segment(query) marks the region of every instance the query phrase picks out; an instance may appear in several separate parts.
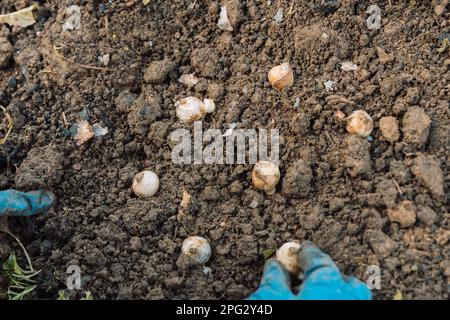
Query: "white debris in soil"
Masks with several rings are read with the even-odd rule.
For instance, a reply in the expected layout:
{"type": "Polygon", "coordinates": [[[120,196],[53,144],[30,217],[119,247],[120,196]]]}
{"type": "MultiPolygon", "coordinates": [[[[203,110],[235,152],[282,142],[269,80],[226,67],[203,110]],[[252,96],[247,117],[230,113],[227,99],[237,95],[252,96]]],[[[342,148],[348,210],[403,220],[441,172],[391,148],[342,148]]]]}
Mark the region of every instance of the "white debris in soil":
{"type": "Polygon", "coordinates": [[[184,74],[179,77],[178,82],[179,82],[188,86],[189,87],[195,86],[200,80],[201,79],[197,78],[194,74],[184,74]]]}
{"type": "Polygon", "coordinates": [[[97,123],[92,126],[93,133],[96,137],[100,137],[106,135],[109,131],[107,127],[103,127],[99,124],[97,123]]]}
{"type": "Polygon", "coordinates": [[[283,8],[279,8],[276,13],[274,17],[272,18],[276,21],[274,22],[280,23],[283,19],[283,8]]]}
{"type": "Polygon", "coordinates": [[[75,140],[77,145],[81,145],[92,138],[94,135],[92,128],[87,120],[81,120],[75,125],[76,127],[76,133],[74,137],[75,140]]]}
{"type": "Polygon", "coordinates": [[[105,66],[107,66],[108,65],[110,60],[110,55],[108,54],[106,54],[98,57],[98,61],[105,66]]]}
{"type": "Polygon", "coordinates": [[[356,71],[358,69],[357,65],[349,61],[347,61],[342,63],[341,68],[344,71],[356,71]]]}
{"type": "Polygon", "coordinates": [[[320,36],[321,41],[326,43],[326,41],[327,43],[329,39],[329,35],[327,33],[323,32],[322,31],[321,38],[320,36]]]}
{"type": "Polygon", "coordinates": [[[62,29],[63,31],[70,30],[75,30],[81,29],[81,8],[76,5],[72,5],[67,8],[66,7],[66,12],[67,18],[64,24],[62,24],[62,29]]]}
{"type": "Polygon", "coordinates": [[[300,107],[300,99],[301,98],[297,97],[294,104],[294,108],[296,109],[300,107]]]}
{"type": "Polygon", "coordinates": [[[227,31],[232,31],[233,29],[231,25],[229,20],[226,6],[225,5],[221,7],[221,9],[219,19],[217,25],[219,28],[219,29],[227,31]]]}
{"type": "Polygon", "coordinates": [[[203,273],[206,277],[207,276],[211,275],[212,271],[213,270],[209,267],[205,266],[203,269],[203,273]]]}
{"type": "Polygon", "coordinates": [[[329,80],[327,81],[326,82],[325,80],[324,85],[326,92],[329,92],[330,90],[334,90],[333,87],[335,83],[335,81],[329,80]]]}

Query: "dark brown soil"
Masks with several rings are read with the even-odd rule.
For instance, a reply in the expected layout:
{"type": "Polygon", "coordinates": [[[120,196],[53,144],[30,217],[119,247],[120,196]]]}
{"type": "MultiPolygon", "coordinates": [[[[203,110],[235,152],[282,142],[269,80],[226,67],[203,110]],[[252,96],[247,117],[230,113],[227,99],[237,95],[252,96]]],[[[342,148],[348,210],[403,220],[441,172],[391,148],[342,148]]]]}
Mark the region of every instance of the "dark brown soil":
{"type": "MultiPolygon", "coordinates": [[[[227,1],[233,32],[222,31],[216,26],[220,9],[219,1],[152,0],[145,8],[141,1],[63,1],[42,1],[36,13],[38,23],[25,29],[0,26],[0,102],[14,119],[14,128],[5,145],[0,145],[0,189],[45,187],[57,194],[57,204],[43,217],[10,219],[10,229],[21,238],[40,272],[37,289],[28,297],[53,300],[66,285],[66,268],[74,263],[82,268],[82,289],[91,291],[95,299],[244,298],[258,286],[264,263],[263,252],[293,240],[310,239],[335,259],[342,271],[365,280],[368,265],[380,265],[382,273],[381,289],[372,291],[375,299],[391,299],[399,290],[405,299],[449,299],[450,231],[448,207],[449,161],[449,50],[438,52],[449,26],[449,8],[434,11],[439,1],[341,1],[339,8],[319,8],[310,1],[227,1]],[[282,137],[280,160],[281,179],[275,194],[270,197],[251,186],[251,165],[173,165],[169,133],[181,127],[191,129],[192,125],[180,125],[175,113],[174,101],[190,95],[215,98],[217,110],[204,119],[203,128],[227,129],[233,121],[243,128],[278,128],[282,137]],[[177,263],[182,241],[191,234],[208,238],[214,251],[206,273],[203,266],[189,267],[177,263]],[[366,110],[374,120],[373,140],[350,136],[333,114],[338,110],[348,114],[357,109],[366,110]],[[159,174],[161,189],[151,200],[137,199],[130,189],[133,175],[147,167],[159,174]],[[82,118],[109,128],[109,133],[78,146],[71,135],[70,127],[82,118]],[[281,93],[271,88],[266,76],[271,67],[289,61],[294,71],[294,86],[281,93]],[[62,32],[67,5],[81,5],[82,29],[62,32]],[[377,2],[382,11],[382,29],[370,31],[366,25],[366,7],[377,2]],[[178,224],[177,213],[184,189],[192,196],[184,224],[178,224]],[[384,116],[396,117],[399,129],[383,137],[378,121],[384,116]],[[201,79],[192,89],[178,82],[179,75],[193,73],[201,79]],[[345,60],[357,64],[358,71],[343,72],[340,67],[345,60]],[[284,8],[284,19],[279,25],[272,19],[279,7],[284,8]],[[335,80],[334,91],[325,92],[324,81],[335,80]],[[108,53],[111,59],[105,68],[97,58],[108,53]],[[298,98],[301,106],[293,107],[298,98]]],[[[23,262],[20,248],[7,237],[0,239],[0,262],[14,250],[23,262]]],[[[28,6],[32,1],[4,0],[0,2],[0,14],[28,6]]],[[[83,293],[66,293],[72,298],[83,293]]]]}

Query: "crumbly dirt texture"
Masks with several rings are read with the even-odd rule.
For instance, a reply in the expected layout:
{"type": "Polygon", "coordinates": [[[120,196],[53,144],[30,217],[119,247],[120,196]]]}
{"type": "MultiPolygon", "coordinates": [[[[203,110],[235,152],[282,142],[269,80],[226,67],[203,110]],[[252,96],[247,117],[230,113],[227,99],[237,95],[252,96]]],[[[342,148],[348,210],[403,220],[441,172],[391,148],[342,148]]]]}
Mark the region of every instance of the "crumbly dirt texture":
{"type": "MultiPolygon", "coordinates": [[[[82,272],[82,291],[66,291],[69,298],[79,298],[89,289],[95,299],[242,299],[258,287],[264,264],[263,252],[279,248],[284,242],[310,239],[334,259],[343,272],[366,281],[368,265],[381,267],[381,289],[372,291],[375,299],[391,299],[400,291],[405,299],[449,299],[450,255],[450,232],[448,202],[450,54],[442,44],[449,31],[449,8],[438,1],[328,1],[324,8],[319,1],[225,1],[233,31],[221,31],[217,26],[221,1],[153,0],[145,7],[141,0],[117,1],[41,1],[35,12],[37,23],[25,29],[0,25],[0,101],[14,120],[14,127],[5,144],[0,145],[0,189],[48,188],[58,197],[51,210],[40,217],[9,219],[9,228],[23,240],[36,268],[42,270],[37,279],[38,287],[27,297],[54,300],[66,286],[66,270],[69,265],[79,265],[82,272]],[[179,128],[192,129],[192,124],[181,125],[176,117],[174,102],[190,95],[215,99],[216,111],[204,117],[203,129],[216,128],[225,131],[233,121],[240,128],[280,129],[280,182],[274,195],[269,196],[251,186],[252,165],[176,165],[172,163],[170,133],[179,128]],[[183,239],[195,235],[209,239],[213,255],[205,266],[191,266],[178,262],[183,239]],[[350,136],[335,115],[338,110],[346,115],[357,109],[365,110],[374,120],[374,129],[369,139],[350,136]],[[132,176],[146,168],[158,174],[161,188],[152,199],[138,199],[131,191],[132,176]],[[270,86],[267,76],[269,69],[287,61],[294,71],[294,85],[280,92],[270,86]],[[109,129],[107,134],[77,145],[70,128],[82,119],[109,129]],[[73,4],[81,6],[81,29],[62,31],[62,25],[67,19],[66,8],[73,4]],[[381,10],[381,29],[367,29],[368,5],[377,4],[381,10]],[[192,88],[178,82],[180,75],[193,73],[200,80],[192,88]],[[177,214],[184,190],[192,197],[180,220],[177,214]],[[340,66],[348,60],[357,65],[357,71],[343,71],[340,66]],[[272,17],[283,7],[283,20],[278,24],[272,17]],[[323,82],[335,81],[329,92],[323,82]]],[[[13,249],[25,267],[20,249],[10,238],[0,236],[0,261],[4,261],[13,249]]],[[[30,6],[31,0],[4,0],[0,2],[0,14],[30,6]]],[[[0,137],[7,132],[0,118],[0,137]]]]}

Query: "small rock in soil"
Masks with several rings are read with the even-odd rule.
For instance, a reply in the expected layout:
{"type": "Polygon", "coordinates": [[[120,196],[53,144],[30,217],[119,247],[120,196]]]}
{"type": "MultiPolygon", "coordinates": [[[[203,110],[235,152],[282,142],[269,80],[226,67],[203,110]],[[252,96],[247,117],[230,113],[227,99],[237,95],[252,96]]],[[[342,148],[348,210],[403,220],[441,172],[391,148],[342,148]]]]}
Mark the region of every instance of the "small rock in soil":
{"type": "Polygon", "coordinates": [[[171,124],[167,122],[157,121],[150,125],[148,136],[149,141],[150,141],[154,144],[159,147],[162,147],[166,141],[166,140],[168,136],[168,130],[170,125],[171,124]]]}
{"type": "Polygon", "coordinates": [[[246,205],[251,208],[256,208],[263,203],[264,199],[264,196],[258,192],[252,189],[248,189],[244,191],[243,196],[243,204],[246,205]]]}
{"type": "Polygon", "coordinates": [[[293,133],[298,134],[305,134],[308,130],[310,126],[311,122],[311,119],[309,115],[303,112],[299,112],[299,113],[295,115],[292,119],[289,124],[291,129],[293,133]]]}
{"type": "Polygon", "coordinates": [[[403,161],[398,160],[394,160],[390,162],[390,164],[389,175],[393,178],[401,185],[405,184],[406,183],[410,180],[410,174],[407,168],[403,162],[403,161]]]}
{"type": "Polygon", "coordinates": [[[398,244],[388,236],[379,230],[367,230],[365,234],[366,240],[371,246],[375,254],[381,257],[387,257],[397,248],[398,244]]]}
{"type": "Polygon", "coordinates": [[[407,200],[403,200],[397,207],[393,208],[387,209],[387,213],[389,218],[391,222],[395,222],[399,223],[402,228],[408,227],[414,225],[416,218],[416,210],[415,206],[412,201],[407,200]]]}
{"type": "Polygon", "coordinates": [[[136,134],[141,136],[146,135],[148,131],[150,126],[155,120],[161,116],[161,112],[160,99],[156,92],[148,90],[142,93],[137,99],[134,104],[132,109],[128,115],[128,124],[130,127],[132,132],[136,134]]]}
{"type": "Polygon", "coordinates": [[[214,201],[220,198],[220,194],[216,189],[211,186],[206,186],[203,191],[202,194],[205,200],[210,201],[214,201]]]}
{"type": "Polygon", "coordinates": [[[405,97],[408,104],[411,105],[416,105],[420,102],[421,98],[420,92],[419,92],[418,88],[414,88],[416,87],[412,88],[408,88],[407,92],[405,97]]]}
{"type": "Polygon", "coordinates": [[[60,182],[63,172],[63,163],[64,159],[63,154],[58,151],[54,146],[49,145],[49,146],[31,149],[28,153],[26,158],[22,163],[17,170],[15,178],[15,187],[22,191],[28,191],[38,189],[50,189],[55,186],[60,182]]]}
{"type": "Polygon", "coordinates": [[[225,5],[227,9],[228,17],[230,24],[233,28],[235,31],[242,17],[242,5],[240,1],[238,0],[225,0],[223,4],[225,5]]]}
{"type": "Polygon", "coordinates": [[[161,83],[167,76],[170,73],[176,68],[176,63],[166,58],[166,59],[158,61],[154,61],[150,63],[150,64],[145,71],[144,76],[144,80],[145,82],[154,84],[161,83]]]}
{"type": "Polygon", "coordinates": [[[381,64],[385,64],[393,59],[391,57],[388,53],[387,55],[386,51],[383,48],[379,47],[376,47],[376,51],[379,59],[379,61],[381,64]]]}
{"type": "Polygon", "coordinates": [[[24,102],[17,98],[13,98],[9,103],[9,104],[6,108],[6,109],[13,120],[14,118],[13,125],[14,130],[20,130],[25,124],[27,120],[27,118],[22,114],[21,109],[24,108],[24,102]]]}
{"type": "Polygon", "coordinates": [[[351,177],[355,177],[362,174],[367,173],[371,170],[370,161],[370,157],[369,144],[367,140],[359,137],[355,135],[348,135],[345,140],[345,160],[344,165],[351,177]]]}
{"type": "Polygon", "coordinates": [[[414,145],[419,146],[423,145],[427,140],[430,126],[431,122],[430,118],[421,107],[413,106],[405,114],[403,120],[403,124],[402,131],[404,135],[403,141],[410,144],[414,145]]]}
{"type": "Polygon", "coordinates": [[[127,90],[123,90],[115,100],[115,104],[117,111],[121,112],[122,113],[127,113],[132,109],[136,99],[136,95],[132,93],[131,93],[127,90]]]}
{"type": "Polygon", "coordinates": [[[200,75],[204,77],[215,77],[218,68],[219,57],[215,49],[209,48],[199,48],[193,50],[191,57],[191,64],[200,75]]]}
{"type": "Polygon", "coordinates": [[[443,199],[445,195],[444,192],[444,177],[439,162],[435,157],[427,155],[422,154],[418,154],[416,158],[408,162],[411,163],[411,171],[418,181],[424,186],[429,189],[432,195],[438,199],[443,199]]]}
{"type": "Polygon", "coordinates": [[[258,254],[257,247],[257,243],[254,238],[250,235],[245,235],[238,239],[236,245],[232,251],[233,256],[239,259],[242,264],[249,263],[256,261],[258,254]]]}
{"type": "Polygon", "coordinates": [[[9,41],[6,37],[1,37],[0,40],[0,69],[5,68],[9,63],[13,55],[13,47],[9,41]]]}
{"type": "Polygon", "coordinates": [[[241,182],[238,180],[237,180],[233,182],[229,187],[230,192],[235,194],[240,193],[242,192],[243,188],[241,182]]]}
{"type": "Polygon", "coordinates": [[[220,100],[223,97],[224,93],[224,89],[222,85],[213,82],[208,85],[207,90],[208,97],[216,102],[220,100]]]}
{"type": "Polygon", "coordinates": [[[383,178],[378,184],[377,182],[376,191],[374,194],[368,194],[368,204],[372,206],[379,207],[379,206],[389,208],[394,207],[395,205],[398,192],[395,184],[391,179],[383,178]]]}
{"type": "Polygon", "coordinates": [[[396,96],[402,90],[404,85],[401,79],[400,79],[396,77],[392,77],[384,80],[380,83],[380,92],[381,92],[383,96],[391,98],[396,96]]]}
{"type": "Polygon", "coordinates": [[[334,13],[339,7],[340,5],[340,1],[338,0],[316,0],[315,2],[315,6],[317,10],[326,15],[334,13]]]}
{"type": "Polygon", "coordinates": [[[312,175],[312,171],[308,163],[301,159],[300,159],[288,168],[283,180],[282,187],[282,193],[286,196],[296,198],[303,197],[307,196],[311,189],[311,182],[313,177],[312,175]]]}
{"type": "Polygon", "coordinates": [[[417,216],[418,220],[425,225],[429,226],[432,225],[438,221],[438,216],[436,212],[431,208],[428,206],[420,206],[418,207],[417,216]]]}
{"type": "Polygon", "coordinates": [[[382,117],[379,121],[379,127],[381,131],[383,136],[386,140],[390,142],[394,142],[398,140],[400,136],[397,119],[395,117],[389,116],[385,116],[387,117],[382,117]]]}

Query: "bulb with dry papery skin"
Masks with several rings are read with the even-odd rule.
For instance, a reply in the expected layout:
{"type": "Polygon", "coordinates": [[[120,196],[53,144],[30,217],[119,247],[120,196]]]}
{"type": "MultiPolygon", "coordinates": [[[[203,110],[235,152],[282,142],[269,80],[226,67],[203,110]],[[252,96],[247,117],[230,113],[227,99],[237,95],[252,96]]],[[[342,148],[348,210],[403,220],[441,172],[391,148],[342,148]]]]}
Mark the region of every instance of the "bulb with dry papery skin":
{"type": "Polygon", "coordinates": [[[190,96],[179,100],[175,102],[176,114],[179,119],[182,123],[188,123],[200,120],[205,116],[205,114],[213,112],[215,110],[215,106],[214,102],[210,99],[206,99],[202,101],[198,98],[190,96]]]}
{"type": "Polygon", "coordinates": [[[294,84],[293,72],[289,64],[289,63],[286,62],[274,67],[269,71],[268,76],[269,81],[273,87],[279,90],[283,90],[285,88],[290,87],[294,84]]]}
{"type": "Polygon", "coordinates": [[[197,236],[192,236],[187,238],[183,241],[181,250],[183,255],[188,256],[190,264],[202,264],[206,263],[209,259],[211,255],[211,248],[208,242],[205,238],[197,236]]]}
{"type": "Polygon", "coordinates": [[[349,116],[345,120],[347,121],[346,128],[349,133],[358,135],[358,136],[366,138],[372,133],[373,127],[373,121],[369,114],[362,110],[355,111],[349,116]]]}
{"type": "Polygon", "coordinates": [[[135,175],[132,185],[133,192],[140,198],[145,198],[150,197],[156,194],[159,189],[159,179],[157,175],[153,172],[148,170],[145,170],[135,175]]]}
{"type": "Polygon", "coordinates": [[[301,247],[299,243],[293,242],[287,242],[278,249],[276,253],[276,258],[291,274],[296,275],[300,272],[299,255],[299,251],[301,247]]]}
{"type": "Polygon", "coordinates": [[[252,181],[254,185],[258,189],[263,190],[269,195],[274,194],[276,186],[279,181],[280,177],[280,172],[278,166],[273,163],[269,161],[258,161],[255,165],[252,172],[252,181]]]}

